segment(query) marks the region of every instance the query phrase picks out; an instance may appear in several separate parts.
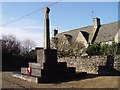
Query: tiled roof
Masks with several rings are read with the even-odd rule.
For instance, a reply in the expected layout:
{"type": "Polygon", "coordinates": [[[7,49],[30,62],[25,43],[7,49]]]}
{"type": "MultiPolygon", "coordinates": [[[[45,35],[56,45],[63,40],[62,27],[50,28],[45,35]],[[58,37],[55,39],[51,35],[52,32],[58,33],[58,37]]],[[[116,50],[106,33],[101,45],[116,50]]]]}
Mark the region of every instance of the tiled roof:
{"type": "Polygon", "coordinates": [[[114,22],[114,23],[105,24],[100,27],[99,30],[98,34],[96,38],[95,42],[101,42],[112,41],[117,33],[118,31],[118,22],[114,22]]]}
{"type": "MultiPolygon", "coordinates": [[[[100,42],[109,41],[113,40],[118,31],[118,22],[114,22],[112,23],[104,24],[100,26],[98,34],[96,38],[95,42],[100,42]]],[[[89,35],[93,29],[93,25],[90,26],[88,26],[76,29],[64,32],[57,34],[57,37],[62,38],[63,38],[64,34],[68,34],[74,37],[72,38],[74,42],[75,39],[76,40],[77,37],[80,31],[87,32],[89,35]]]]}
{"type": "Polygon", "coordinates": [[[72,37],[73,41],[76,40],[77,37],[80,31],[83,31],[88,33],[88,35],[93,28],[93,26],[87,26],[85,27],[76,29],[64,32],[57,34],[57,37],[62,38],[63,38],[65,34],[68,34],[72,36],[73,38],[72,37]]]}

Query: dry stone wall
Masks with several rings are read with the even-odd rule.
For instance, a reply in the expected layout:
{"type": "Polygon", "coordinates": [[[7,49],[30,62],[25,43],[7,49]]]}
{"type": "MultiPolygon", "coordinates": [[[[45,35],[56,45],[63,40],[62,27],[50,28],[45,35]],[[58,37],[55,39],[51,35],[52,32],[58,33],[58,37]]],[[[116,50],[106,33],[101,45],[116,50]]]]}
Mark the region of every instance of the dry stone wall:
{"type": "Polygon", "coordinates": [[[117,56],[116,56],[114,60],[115,60],[114,63],[114,67],[115,69],[120,71],[120,55],[119,55],[117,56]]]}
{"type": "MultiPolygon", "coordinates": [[[[67,57],[63,58],[59,58],[58,61],[61,62],[67,62],[67,66],[70,67],[76,67],[76,71],[79,72],[85,72],[94,74],[98,74],[98,66],[102,66],[106,65],[107,60],[107,56],[93,56],[89,57],[85,57],[83,58],[84,57],[73,58],[67,57]]],[[[119,57],[115,57],[114,67],[117,69],[118,69],[118,64],[120,60],[119,61],[119,57]]]]}

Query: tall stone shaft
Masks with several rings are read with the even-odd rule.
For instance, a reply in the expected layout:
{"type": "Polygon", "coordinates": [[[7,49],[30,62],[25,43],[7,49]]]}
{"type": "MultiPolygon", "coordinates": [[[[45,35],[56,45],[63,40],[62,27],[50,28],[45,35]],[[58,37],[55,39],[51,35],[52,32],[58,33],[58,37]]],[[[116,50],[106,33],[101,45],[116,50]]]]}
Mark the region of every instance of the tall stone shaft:
{"type": "Polygon", "coordinates": [[[49,15],[50,9],[47,7],[45,7],[44,10],[44,49],[50,49],[50,38],[49,25],[49,15]]]}

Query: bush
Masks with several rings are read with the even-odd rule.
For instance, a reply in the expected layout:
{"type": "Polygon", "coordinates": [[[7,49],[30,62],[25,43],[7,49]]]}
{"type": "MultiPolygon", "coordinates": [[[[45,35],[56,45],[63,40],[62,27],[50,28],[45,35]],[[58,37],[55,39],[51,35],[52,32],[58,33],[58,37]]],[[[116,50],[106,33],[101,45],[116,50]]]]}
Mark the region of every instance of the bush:
{"type": "Polygon", "coordinates": [[[110,54],[115,55],[120,54],[120,43],[111,42],[113,43],[111,44],[102,44],[102,45],[99,43],[95,43],[87,48],[86,51],[86,52],[89,56],[94,55],[109,55],[110,54]]]}
{"type": "Polygon", "coordinates": [[[97,43],[94,43],[94,44],[90,46],[86,49],[86,52],[89,56],[94,55],[100,55],[101,53],[101,45],[97,43]]]}
{"type": "Polygon", "coordinates": [[[118,43],[117,46],[117,54],[119,54],[120,56],[120,43],[118,43]]]}

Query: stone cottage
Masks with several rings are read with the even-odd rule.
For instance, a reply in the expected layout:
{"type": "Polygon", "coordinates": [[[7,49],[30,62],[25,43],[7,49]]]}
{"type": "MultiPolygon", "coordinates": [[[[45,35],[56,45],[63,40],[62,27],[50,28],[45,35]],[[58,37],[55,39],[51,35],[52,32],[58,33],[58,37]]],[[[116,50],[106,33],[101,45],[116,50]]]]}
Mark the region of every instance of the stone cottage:
{"type": "Polygon", "coordinates": [[[75,42],[82,43],[87,49],[88,45],[92,45],[95,42],[99,43],[110,44],[114,41],[118,43],[119,41],[120,43],[120,29],[118,25],[118,23],[120,23],[119,21],[105,24],[101,24],[100,21],[100,19],[96,17],[97,18],[93,18],[93,25],[80,28],[78,28],[74,30],[66,31],[67,32],[58,33],[58,30],[53,30],[53,35],[52,40],[53,38],[55,42],[56,40],[56,42],[62,38],[62,39],[67,40],[68,44],[69,43],[75,42]]]}

